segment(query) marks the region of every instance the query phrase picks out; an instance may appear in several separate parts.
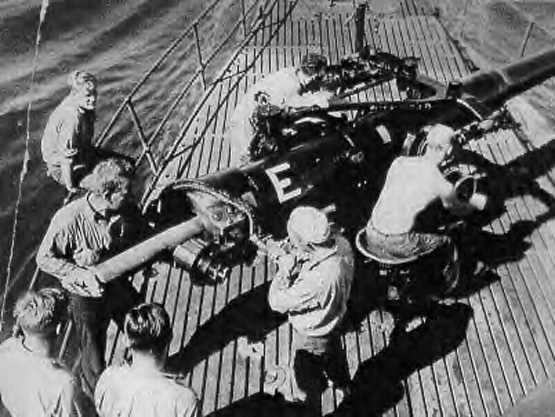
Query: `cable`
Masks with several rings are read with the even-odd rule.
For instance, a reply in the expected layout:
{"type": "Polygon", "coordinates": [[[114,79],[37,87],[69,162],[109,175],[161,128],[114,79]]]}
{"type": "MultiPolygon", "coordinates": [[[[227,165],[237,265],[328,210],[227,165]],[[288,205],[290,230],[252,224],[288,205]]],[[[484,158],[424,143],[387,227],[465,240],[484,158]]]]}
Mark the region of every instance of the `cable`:
{"type": "MultiPolygon", "coordinates": [[[[6,272],[6,278],[0,314],[0,333],[3,329],[7,298],[12,272],[12,267],[15,251],[15,247],[20,207],[21,207],[23,184],[29,167],[30,155],[29,151],[30,145],[30,127],[32,103],[32,95],[27,106],[26,122],[25,151],[18,186],[18,194],[14,211],[14,220],[12,229],[10,250],[6,272]]],[[[36,35],[35,44],[35,51],[33,61],[32,71],[28,91],[32,91],[36,73],[42,27],[45,20],[46,14],[49,4],[49,0],[42,0],[39,22],[36,35]]]]}

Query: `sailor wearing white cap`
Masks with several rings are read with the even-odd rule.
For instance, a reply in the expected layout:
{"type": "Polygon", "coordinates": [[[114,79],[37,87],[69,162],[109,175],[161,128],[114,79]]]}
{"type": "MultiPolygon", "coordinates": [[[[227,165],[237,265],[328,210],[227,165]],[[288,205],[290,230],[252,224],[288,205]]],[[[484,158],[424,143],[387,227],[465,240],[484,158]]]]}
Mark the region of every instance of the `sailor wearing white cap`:
{"type": "Polygon", "coordinates": [[[342,235],[333,230],[327,217],[323,212],[314,207],[297,207],[291,214],[287,226],[288,235],[294,249],[298,251],[297,256],[287,255],[282,256],[277,260],[278,271],[272,282],[269,292],[269,304],[273,310],[288,314],[290,324],[293,328],[293,350],[285,384],[277,388],[288,401],[302,401],[311,406],[318,408],[322,386],[318,382],[326,378],[338,388],[345,388],[349,382],[349,376],[337,329],[345,313],[354,271],[354,260],[350,244],[342,235]]]}

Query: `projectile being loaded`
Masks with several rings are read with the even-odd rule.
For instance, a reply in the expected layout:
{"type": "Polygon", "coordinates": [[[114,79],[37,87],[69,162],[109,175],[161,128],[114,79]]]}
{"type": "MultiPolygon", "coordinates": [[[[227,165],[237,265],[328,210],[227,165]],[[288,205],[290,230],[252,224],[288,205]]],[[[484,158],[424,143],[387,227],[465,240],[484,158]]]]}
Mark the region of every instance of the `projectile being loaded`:
{"type": "MultiPolygon", "coordinates": [[[[180,180],[166,188],[149,206],[158,208],[155,217],[162,223],[170,216],[175,225],[95,267],[100,281],[107,282],[133,271],[155,259],[160,253],[172,251],[177,262],[192,273],[206,277],[212,282],[224,279],[233,265],[242,262],[250,256],[249,246],[256,246],[266,236],[278,236],[284,229],[283,224],[292,208],[300,204],[328,205],[337,204],[343,199],[359,205],[373,205],[366,195],[368,187],[379,187],[390,162],[418,136],[424,126],[436,123],[446,124],[464,133],[465,127],[488,118],[508,100],[555,75],[555,48],[494,70],[477,72],[460,81],[444,85],[411,71],[396,71],[395,76],[398,85],[410,98],[400,101],[349,103],[334,105],[326,109],[314,108],[296,110],[272,116],[273,122],[282,124],[265,137],[263,131],[261,138],[272,144],[269,152],[242,166],[221,171],[192,180],[180,180]],[[345,110],[357,110],[357,116],[351,120],[335,117],[331,113],[345,110]],[[176,206],[180,214],[175,220],[176,206]]],[[[349,202],[338,206],[338,212],[349,209],[349,202]]]]}

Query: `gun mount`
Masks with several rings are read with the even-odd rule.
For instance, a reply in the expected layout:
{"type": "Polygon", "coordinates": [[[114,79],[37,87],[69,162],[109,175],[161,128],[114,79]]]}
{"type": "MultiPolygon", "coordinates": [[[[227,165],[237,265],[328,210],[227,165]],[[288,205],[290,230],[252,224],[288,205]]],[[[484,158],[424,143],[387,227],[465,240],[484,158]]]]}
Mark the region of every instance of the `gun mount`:
{"type": "Polygon", "coordinates": [[[371,206],[368,189],[379,188],[390,161],[404,150],[410,153],[418,152],[423,144],[419,134],[426,125],[441,123],[449,125],[461,133],[461,142],[484,133],[475,126],[487,120],[507,100],[555,75],[555,48],[492,71],[479,72],[446,86],[436,82],[423,81],[424,87],[433,89],[434,93],[422,98],[390,102],[342,103],[326,109],[315,108],[299,109],[282,115],[281,122],[291,130],[292,138],[285,147],[242,166],[222,171],[192,180],[180,180],[165,189],[151,203],[156,218],[165,230],[132,248],[96,266],[97,276],[106,283],[149,262],[162,252],[173,251],[178,262],[189,270],[216,280],[226,278],[228,267],[244,261],[250,252],[245,248],[258,245],[266,235],[279,236],[284,229],[283,222],[295,205],[308,203],[323,207],[335,203],[339,214],[366,203],[371,206]],[[330,117],[329,112],[357,110],[353,120],[330,117]],[[306,122],[308,116],[317,121],[306,122]]]}

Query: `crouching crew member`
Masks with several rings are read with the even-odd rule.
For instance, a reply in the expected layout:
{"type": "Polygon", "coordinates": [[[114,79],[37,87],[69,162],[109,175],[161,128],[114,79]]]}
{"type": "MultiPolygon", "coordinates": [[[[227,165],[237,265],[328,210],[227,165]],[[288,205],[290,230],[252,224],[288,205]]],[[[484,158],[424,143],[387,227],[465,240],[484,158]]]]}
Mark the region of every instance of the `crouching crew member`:
{"type": "Polygon", "coordinates": [[[273,106],[280,109],[287,107],[295,108],[316,105],[323,108],[327,106],[334,93],[327,91],[305,92],[305,87],[323,74],[327,66],[327,59],[319,54],[309,53],[302,58],[299,66],[286,67],[268,76],[251,87],[235,108],[231,117],[227,134],[231,147],[231,166],[244,163],[250,160],[249,148],[256,132],[255,121],[257,110],[260,106],[273,106]]]}

